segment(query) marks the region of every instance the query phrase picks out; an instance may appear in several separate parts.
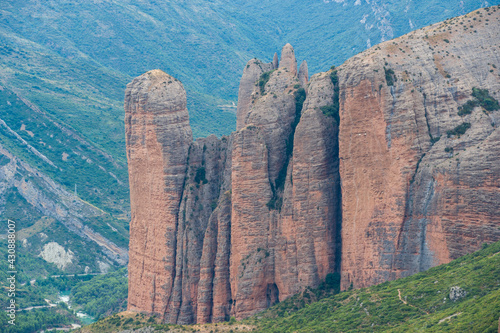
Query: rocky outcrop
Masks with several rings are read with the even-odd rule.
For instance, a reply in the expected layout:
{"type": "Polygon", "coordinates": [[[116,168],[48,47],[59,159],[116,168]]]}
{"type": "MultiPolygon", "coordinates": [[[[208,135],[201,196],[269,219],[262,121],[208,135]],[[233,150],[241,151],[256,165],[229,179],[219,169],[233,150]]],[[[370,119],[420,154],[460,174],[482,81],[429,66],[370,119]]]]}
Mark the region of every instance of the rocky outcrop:
{"type": "Polygon", "coordinates": [[[276,57],[271,64],[264,63],[257,59],[250,60],[244,68],[242,77],[240,81],[240,85],[238,97],[237,114],[237,130],[238,130],[245,126],[246,118],[254,100],[252,96],[256,91],[256,83],[261,75],[276,68],[273,63],[278,61],[276,57]]]}
{"type": "Polygon", "coordinates": [[[500,239],[499,221],[500,179],[497,123],[500,112],[494,101],[500,98],[499,67],[499,15],[495,9],[470,14],[476,18],[473,43],[468,35],[456,33],[471,16],[450,20],[375,47],[351,59],[338,68],[308,77],[307,63],[303,62],[298,72],[293,48],[288,44],[283,48],[279,64],[277,54],[269,65],[253,58],[244,68],[239,91],[237,130],[230,136],[219,139],[213,136],[192,142],[182,84],[161,71],[148,72],[128,85],[125,104],[132,207],[129,309],[158,314],[167,322],[180,324],[214,322],[250,316],[309,287],[316,287],[330,274],[340,274],[342,288],[366,286],[412,274],[445,262],[476,249],[483,243],[500,239]]]}
{"type": "Polygon", "coordinates": [[[309,80],[308,66],[306,60],[304,60],[301,64],[299,68],[299,70],[298,77],[300,82],[303,87],[306,87],[309,80]]]}
{"type": "Polygon", "coordinates": [[[272,66],[273,64],[273,69],[277,69],[279,65],[279,62],[277,53],[275,52],[273,57],[272,66]]]}
{"type": "Polygon", "coordinates": [[[302,109],[302,113],[294,135],[292,156],[284,187],[283,204],[278,220],[278,228],[276,250],[276,279],[281,301],[309,286],[316,287],[327,274],[339,271],[340,256],[340,241],[339,237],[341,217],[340,212],[340,186],[338,168],[338,125],[333,118],[325,116],[320,108],[332,104],[333,86],[329,74],[321,73],[312,77],[309,89],[309,93],[302,109]]]}
{"type": "Polygon", "coordinates": [[[162,314],[167,311],[174,288],[176,261],[178,222],[177,218],[186,175],[188,150],[192,141],[192,135],[186,105],[186,94],[180,82],[159,70],[153,70],[133,80],[127,87],[125,95],[125,113],[126,137],[132,212],[130,228],[129,265],[132,269],[129,273],[130,292],[129,297],[129,308],[162,314]]]}
{"type": "Polygon", "coordinates": [[[279,68],[281,68],[289,72],[296,77],[297,73],[297,63],[294,50],[292,46],[291,45],[287,43],[283,48],[282,50],[281,57],[279,64],[279,68]]]}
{"type": "MultiPolygon", "coordinates": [[[[160,314],[166,322],[179,323],[222,321],[234,316],[239,319],[253,314],[310,286],[317,286],[326,275],[338,269],[339,194],[337,124],[323,115],[319,108],[330,103],[333,86],[328,75],[318,75],[318,80],[310,82],[313,88],[312,97],[304,104],[305,91],[300,87],[293,48],[288,44],[283,48],[280,67],[276,55],[270,65],[253,58],[245,67],[240,86],[238,110],[238,130],[229,137],[218,139],[214,136],[192,142],[185,105],[185,94],[180,83],[161,71],[150,71],[127,85],[125,107],[132,208],[130,256],[130,286],[129,309],[160,314]],[[306,107],[304,125],[298,126],[303,103],[306,107]],[[308,131],[308,126],[318,126],[319,130],[313,134],[308,131]],[[318,152],[317,156],[310,158],[310,152],[318,152]],[[315,218],[313,225],[309,221],[309,215],[315,218]]],[[[307,80],[307,66],[303,64],[301,74],[304,85],[307,80]]]]}
{"type": "Polygon", "coordinates": [[[470,114],[459,116],[460,108],[470,100],[473,88],[487,89],[493,98],[500,99],[500,79],[498,72],[500,38],[499,9],[484,9],[419,30],[397,39],[379,45],[347,61],[339,70],[341,106],[340,117],[340,171],[342,182],[342,284],[345,289],[352,284],[357,288],[416,273],[480,248],[482,243],[500,239],[500,192],[499,147],[498,110],[489,111],[479,106],[474,108],[470,114]],[[470,126],[462,135],[455,130],[462,124],[463,128],[470,126]]]}

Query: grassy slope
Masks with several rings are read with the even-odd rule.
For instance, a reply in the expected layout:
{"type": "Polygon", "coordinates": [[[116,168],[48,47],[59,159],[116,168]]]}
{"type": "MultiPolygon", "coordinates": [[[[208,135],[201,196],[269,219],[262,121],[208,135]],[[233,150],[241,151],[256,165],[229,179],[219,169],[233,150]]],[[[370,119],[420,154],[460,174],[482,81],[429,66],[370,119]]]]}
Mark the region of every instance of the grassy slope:
{"type": "MultiPolygon", "coordinates": [[[[0,126],[0,143],[15,155],[49,176],[67,189],[74,190],[76,184],[79,197],[86,201],[103,208],[109,213],[98,219],[88,219],[87,224],[122,247],[127,247],[128,231],[128,225],[123,218],[118,218],[125,214],[128,210],[129,197],[126,164],[115,161],[97,150],[90,144],[84,144],[63,131],[50,121],[48,116],[38,113],[31,109],[11,91],[5,88],[0,93],[0,117],[10,128],[52,162],[52,166],[34,154],[18,139],[9,132],[4,126],[0,126]],[[112,227],[119,231],[114,233],[112,227]],[[116,180],[111,174],[116,175],[116,180]]],[[[40,214],[21,197],[15,188],[9,188],[3,194],[7,203],[3,212],[4,218],[9,218],[20,222],[18,230],[28,227],[40,218],[40,214]]]]}
{"type": "Polygon", "coordinates": [[[465,332],[497,332],[500,313],[500,242],[488,245],[479,251],[421,273],[405,278],[363,289],[346,291],[332,296],[327,296],[336,288],[308,290],[274,306],[263,313],[239,323],[229,323],[187,326],[165,325],[156,324],[157,320],[147,316],[124,313],[106,318],[85,328],[82,332],[115,332],[125,329],[153,326],[160,332],[175,328],[180,331],[221,332],[235,330],[237,326],[239,331],[246,331],[245,325],[249,331],[262,332],[465,332]],[[455,300],[450,300],[450,289],[457,286],[466,291],[466,296],[455,300]]]}
{"type": "Polygon", "coordinates": [[[259,332],[320,332],[343,331],[370,332],[374,331],[397,332],[497,332],[500,313],[500,241],[480,251],[460,258],[448,264],[439,266],[418,274],[405,278],[364,289],[347,291],[305,306],[293,312],[297,300],[289,300],[281,303],[255,318],[250,319],[249,323],[257,325],[259,332]],[[456,285],[462,288],[468,293],[464,298],[454,301],[450,300],[450,289],[456,285]],[[405,305],[399,298],[398,292],[406,303],[405,305]]]}

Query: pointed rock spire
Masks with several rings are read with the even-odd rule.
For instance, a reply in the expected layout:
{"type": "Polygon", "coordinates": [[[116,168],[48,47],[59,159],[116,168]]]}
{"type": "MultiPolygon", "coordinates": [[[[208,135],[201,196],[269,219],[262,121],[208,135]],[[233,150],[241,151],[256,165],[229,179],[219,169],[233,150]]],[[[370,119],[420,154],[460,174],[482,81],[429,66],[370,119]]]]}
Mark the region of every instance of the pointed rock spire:
{"type": "Polygon", "coordinates": [[[285,68],[290,72],[295,75],[297,75],[297,63],[293,47],[288,43],[283,47],[281,54],[281,59],[279,63],[279,68],[285,68]]]}
{"type": "Polygon", "coordinates": [[[276,52],[275,51],[272,63],[273,65],[273,69],[277,69],[279,65],[278,56],[276,52]]]}
{"type": "Polygon", "coordinates": [[[264,63],[256,58],[249,60],[244,69],[240,82],[238,97],[237,114],[237,130],[243,128],[246,124],[246,117],[251,108],[252,102],[252,93],[255,87],[256,82],[259,78],[262,73],[274,69],[272,63],[264,63]]]}
{"type": "Polygon", "coordinates": [[[304,60],[301,64],[299,68],[299,75],[298,73],[299,80],[302,86],[305,88],[307,84],[309,79],[308,70],[308,66],[306,61],[304,60]]]}

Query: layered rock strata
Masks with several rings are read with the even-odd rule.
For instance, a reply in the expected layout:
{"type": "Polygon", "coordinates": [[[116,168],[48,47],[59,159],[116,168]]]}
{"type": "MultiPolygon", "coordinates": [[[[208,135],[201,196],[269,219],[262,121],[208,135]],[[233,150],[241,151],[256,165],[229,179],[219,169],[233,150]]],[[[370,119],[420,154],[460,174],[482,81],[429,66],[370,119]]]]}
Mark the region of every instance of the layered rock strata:
{"type": "Polygon", "coordinates": [[[378,45],[349,60],[338,68],[308,77],[307,63],[303,62],[298,71],[293,49],[289,44],[267,64],[253,58],[244,68],[239,91],[237,130],[228,137],[192,140],[183,87],[177,80],[158,70],[142,75],[127,86],[125,106],[132,209],[129,275],[129,310],[159,314],[166,322],[181,324],[219,322],[234,316],[239,319],[252,315],[309,287],[317,287],[331,272],[340,274],[342,287],[363,287],[419,272],[479,248],[483,243],[500,239],[500,156],[498,122],[500,111],[494,101],[500,99],[500,10],[494,7],[419,30],[395,40],[378,45]]]}

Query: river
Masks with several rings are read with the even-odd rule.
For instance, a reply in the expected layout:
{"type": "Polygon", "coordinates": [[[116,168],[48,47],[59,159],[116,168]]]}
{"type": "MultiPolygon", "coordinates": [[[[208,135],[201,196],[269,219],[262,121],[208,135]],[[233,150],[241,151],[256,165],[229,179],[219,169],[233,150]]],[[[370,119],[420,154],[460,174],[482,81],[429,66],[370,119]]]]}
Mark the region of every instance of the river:
{"type": "MultiPolygon", "coordinates": [[[[79,318],[83,325],[88,325],[93,323],[96,321],[95,318],[85,313],[78,311],[76,314],[78,318],[79,318]]],[[[67,304],[69,309],[71,309],[70,298],[70,292],[60,292],[58,296],[59,301],[67,304]]]]}

